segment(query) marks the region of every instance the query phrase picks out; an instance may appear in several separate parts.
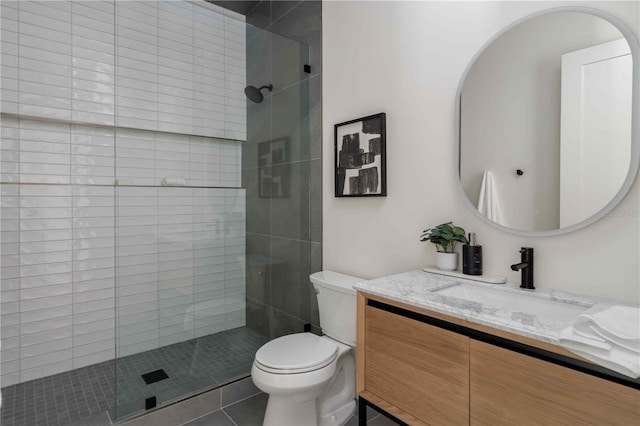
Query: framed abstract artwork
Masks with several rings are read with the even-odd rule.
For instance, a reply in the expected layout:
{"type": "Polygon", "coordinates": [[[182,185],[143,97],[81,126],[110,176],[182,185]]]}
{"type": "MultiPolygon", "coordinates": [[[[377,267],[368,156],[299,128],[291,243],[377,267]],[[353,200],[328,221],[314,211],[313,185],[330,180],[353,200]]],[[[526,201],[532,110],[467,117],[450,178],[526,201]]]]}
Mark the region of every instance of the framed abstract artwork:
{"type": "Polygon", "coordinates": [[[341,123],[334,125],[335,143],[335,197],[343,197],[386,196],[386,117],[385,112],[341,123]]]}

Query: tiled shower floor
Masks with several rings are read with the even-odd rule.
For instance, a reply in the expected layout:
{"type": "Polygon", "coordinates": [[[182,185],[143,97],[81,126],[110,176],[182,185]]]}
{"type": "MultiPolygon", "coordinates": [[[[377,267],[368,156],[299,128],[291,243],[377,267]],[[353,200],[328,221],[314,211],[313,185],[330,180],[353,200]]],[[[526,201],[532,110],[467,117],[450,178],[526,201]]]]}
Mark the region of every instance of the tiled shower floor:
{"type": "Polygon", "coordinates": [[[155,395],[159,404],[176,399],[204,388],[222,384],[249,374],[256,350],[267,341],[266,337],[246,327],[242,327],[218,333],[106,362],[3,388],[0,421],[1,426],[65,426],[84,418],[107,411],[112,419],[124,417],[144,409],[145,399],[155,395]],[[163,368],[170,378],[148,385],[144,381],[140,375],[163,368]]]}

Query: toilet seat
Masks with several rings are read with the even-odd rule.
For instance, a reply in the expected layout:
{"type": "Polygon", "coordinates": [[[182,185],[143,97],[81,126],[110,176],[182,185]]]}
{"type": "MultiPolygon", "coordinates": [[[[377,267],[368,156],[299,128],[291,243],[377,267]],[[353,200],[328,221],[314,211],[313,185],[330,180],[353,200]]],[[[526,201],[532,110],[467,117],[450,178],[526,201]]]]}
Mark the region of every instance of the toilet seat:
{"type": "Polygon", "coordinates": [[[255,366],[264,371],[275,374],[296,374],[310,372],[323,368],[337,360],[339,350],[338,346],[332,341],[307,332],[283,336],[273,340],[264,345],[255,354],[255,366]]]}

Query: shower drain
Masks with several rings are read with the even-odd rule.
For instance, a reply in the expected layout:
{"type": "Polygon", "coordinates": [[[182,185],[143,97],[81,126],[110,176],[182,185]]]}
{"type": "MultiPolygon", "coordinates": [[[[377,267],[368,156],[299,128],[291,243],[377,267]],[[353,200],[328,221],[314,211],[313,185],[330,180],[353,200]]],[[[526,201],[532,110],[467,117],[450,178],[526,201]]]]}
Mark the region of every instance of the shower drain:
{"type": "Polygon", "coordinates": [[[161,369],[146,373],[141,375],[141,376],[147,385],[169,378],[168,374],[163,370],[165,369],[161,369]]]}

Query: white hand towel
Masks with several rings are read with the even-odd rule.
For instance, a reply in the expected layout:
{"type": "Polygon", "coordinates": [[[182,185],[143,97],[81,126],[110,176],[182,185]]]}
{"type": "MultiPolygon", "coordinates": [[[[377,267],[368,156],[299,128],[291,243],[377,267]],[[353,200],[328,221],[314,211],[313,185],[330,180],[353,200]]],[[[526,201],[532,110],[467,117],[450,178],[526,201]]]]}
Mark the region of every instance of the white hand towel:
{"type": "Polygon", "coordinates": [[[604,303],[595,306],[577,317],[575,321],[560,332],[558,341],[560,345],[582,357],[612,370],[633,378],[640,378],[640,307],[616,305],[604,303]]]}
{"type": "Polygon", "coordinates": [[[605,342],[609,342],[615,345],[640,355],[640,307],[621,305],[615,305],[604,304],[595,306],[595,309],[591,309],[577,318],[574,324],[576,333],[588,338],[605,342]]]}
{"type": "Polygon", "coordinates": [[[490,171],[484,171],[478,203],[478,211],[492,221],[499,224],[503,224],[503,221],[493,175],[490,171]]]}
{"type": "Polygon", "coordinates": [[[613,345],[601,339],[593,339],[587,336],[582,335],[575,330],[573,324],[571,324],[562,330],[559,335],[559,343],[564,347],[573,351],[578,351],[587,352],[591,351],[605,355],[609,353],[613,345]]]}
{"type": "Polygon", "coordinates": [[[624,375],[634,378],[640,377],[640,354],[612,344],[611,350],[607,353],[590,349],[588,352],[576,349],[563,345],[566,348],[578,355],[597,364],[605,367],[624,375]]]}

